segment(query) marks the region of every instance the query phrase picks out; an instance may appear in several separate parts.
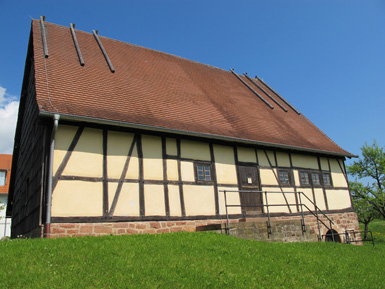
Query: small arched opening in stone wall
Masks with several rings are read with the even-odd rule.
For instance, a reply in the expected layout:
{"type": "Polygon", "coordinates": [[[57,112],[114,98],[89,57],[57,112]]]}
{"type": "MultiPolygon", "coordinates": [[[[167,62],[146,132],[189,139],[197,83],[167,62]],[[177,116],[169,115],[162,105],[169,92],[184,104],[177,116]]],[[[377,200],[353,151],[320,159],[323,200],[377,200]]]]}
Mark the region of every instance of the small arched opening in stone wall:
{"type": "Polygon", "coordinates": [[[333,230],[334,229],[329,229],[326,234],[325,237],[325,242],[336,242],[341,243],[341,239],[340,236],[337,231],[333,230]]]}

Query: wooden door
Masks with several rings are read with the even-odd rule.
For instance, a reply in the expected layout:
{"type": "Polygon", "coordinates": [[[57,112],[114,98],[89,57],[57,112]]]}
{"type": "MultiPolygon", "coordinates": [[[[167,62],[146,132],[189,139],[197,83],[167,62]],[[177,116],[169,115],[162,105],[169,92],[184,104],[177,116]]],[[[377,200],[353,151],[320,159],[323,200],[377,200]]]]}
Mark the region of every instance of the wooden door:
{"type": "MultiPolygon", "coordinates": [[[[260,188],[258,180],[258,170],[256,167],[244,166],[238,166],[239,173],[240,185],[241,190],[245,190],[260,191],[260,188]]],[[[261,193],[260,192],[256,193],[240,193],[242,207],[243,211],[249,212],[262,213],[262,206],[261,208],[262,202],[261,193]]]]}

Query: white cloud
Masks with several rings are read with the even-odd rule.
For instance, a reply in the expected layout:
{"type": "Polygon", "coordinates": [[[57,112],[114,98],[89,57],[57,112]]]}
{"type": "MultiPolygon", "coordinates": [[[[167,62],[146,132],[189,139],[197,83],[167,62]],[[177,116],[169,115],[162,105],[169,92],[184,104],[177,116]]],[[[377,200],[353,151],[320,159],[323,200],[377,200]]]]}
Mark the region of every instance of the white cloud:
{"type": "Polygon", "coordinates": [[[19,103],[16,99],[17,98],[6,93],[6,88],[0,86],[0,153],[10,154],[13,152],[13,148],[15,132],[17,119],[19,103]]]}

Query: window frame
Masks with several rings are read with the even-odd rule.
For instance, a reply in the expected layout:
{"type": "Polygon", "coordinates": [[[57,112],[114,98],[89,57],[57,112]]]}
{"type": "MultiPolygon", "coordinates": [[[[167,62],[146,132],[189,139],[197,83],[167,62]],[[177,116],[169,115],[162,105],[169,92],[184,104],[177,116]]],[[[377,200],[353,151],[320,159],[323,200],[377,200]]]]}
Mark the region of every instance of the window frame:
{"type": "Polygon", "coordinates": [[[278,180],[280,185],[286,187],[293,186],[293,184],[292,171],[289,169],[277,169],[278,176],[278,180]],[[283,183],[281,180],[281,173],[286,173],[287,175],[287,183],[283,183]]]}
{"type": "Polygon", "coordinates": [[[322,183],[324,187],[333,187],[332,179],[331,177],[331,173],[329,172],[322,172],[322,183]],[[325,181],[324,176],[326,176],[327,175],[329,179],[329,184],[326,184],[325,181]]]}
{"type": "Polygon", "coordinates": [[[318,188],[323,187],[333,187],[331,176],[331,174],[330,172],[326,172],[310,170],[300,170],[299,173],[300,186],[303,187],[314,187],[318,188]],[[305,174],[307,175],[307,179],[309,183],[306,184],[302,182],[301,174],[305,174]],[[330,184],[325,184],[324,179],[324,175],[328,175],[329,177],[330,184]],[[318,177],[318,183],[315,183],[314,180],[313,175],[317,175],[318,177]]]}
{"type": "Polygon", "coordinates": [[[198,162],[194,162],[194,166],[195,182],[198,184],[212,184],[214,183],[213,178],[213,171],[212,164],[208,162],[204,162],[200,161],[198,162]],[[210,176],[210,180],[205,180],[207,179],[201,180],[199,180],[198,168],[201,166],[204,167],[203,173],[204,171],[204,177],[206,176],[205,172],[206,172],[205,168],[209,167],[210,176]]]}
{"type": "Polygon", "coordinates": [[[313,186],[314,187],[321,187],[321,183],[320,174],[319,172],[310,172],[311,178],[311,183],[313,186]],[[313,176],[317,176],[316,178],[317,182],[316,184],[315,179],[313,176]]]}
{"type": "Polygon", "coordinates": [[[309,172],[307,171],[299,171],[299,175],[300,185],[303,187],[311,187],[312,185],[309,175],[309,172]],[[306,175],[307,183],[304,183],[302,180],[301,174],[305,174],[306,175]]]}
{"type": "Polygon", "coordinates": [[[7,184],[7,170],[1,169],[0,168],[0,173],[4,173],[4,183],[0,183],[0,186],[6,186],[7,184]]]}

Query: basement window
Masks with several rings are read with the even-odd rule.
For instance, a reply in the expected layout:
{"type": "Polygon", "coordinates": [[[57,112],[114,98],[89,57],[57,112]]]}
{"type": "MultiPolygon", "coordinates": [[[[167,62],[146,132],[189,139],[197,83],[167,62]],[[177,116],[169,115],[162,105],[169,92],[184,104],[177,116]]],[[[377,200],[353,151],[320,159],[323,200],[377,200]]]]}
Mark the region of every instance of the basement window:
{"type": "Polygon", "coordinates": [[[196,178],[197,182],[211,182],[212,180],[211,171],[211,167],[209,164],[197,163],[195,164],[196,170],[196,178]]]}
{"type": "Polygon", "coordinates": [[[5,186],[6,182],[6,171],[4,170],[0,170],[0,186],[5,186]]]}

